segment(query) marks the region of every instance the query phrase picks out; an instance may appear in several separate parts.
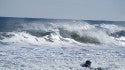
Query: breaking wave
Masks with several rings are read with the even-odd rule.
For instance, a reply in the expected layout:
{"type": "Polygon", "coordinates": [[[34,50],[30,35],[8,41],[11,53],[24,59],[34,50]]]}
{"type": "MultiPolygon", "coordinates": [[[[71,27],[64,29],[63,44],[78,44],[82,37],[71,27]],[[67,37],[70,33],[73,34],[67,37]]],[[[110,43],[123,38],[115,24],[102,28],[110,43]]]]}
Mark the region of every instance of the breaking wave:
{"type": "Polygon", "coordinates": [[[91,44],[95,44],[102,45],[100,44],[107,45],[121,45],[121,46],[125,45],[125,31],[124,26],[116,25],[116,21],[114,25],[112,21],[111,25],[109,22],[98,23],[96,24],[94,20],[94,23],[86,21],[76,20],[69,20],[47,19],[31,20],[24,18],[26,19],[21,19],[21,18],[17,20],[17,18],[9,19],[5,18],[7,19],[0,18],[0,42],[2,43],[6,43],[10,44],[15,43],[28,43],[38,45],[40,45],[44,43],[50,42],[54,43],[54,42],[58,43],[62,42],[67,43],[76,43],[91,44]]]}

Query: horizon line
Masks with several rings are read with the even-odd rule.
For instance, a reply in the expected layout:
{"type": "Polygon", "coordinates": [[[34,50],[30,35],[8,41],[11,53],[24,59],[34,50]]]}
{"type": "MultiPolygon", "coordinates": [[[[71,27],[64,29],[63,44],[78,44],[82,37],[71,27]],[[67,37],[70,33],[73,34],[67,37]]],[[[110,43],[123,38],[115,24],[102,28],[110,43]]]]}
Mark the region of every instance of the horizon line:
{"type": "Polygon", "coordinates": [[[29,19],[27,18],[32,19],[50,19],[55,20],[53,19],[58,20],[68,20],[81,21],[116,21],[125,22],[124,20],[107,20],[101,19],[103,20],[97,19],[79,19],[67,18],[54,18],[42,17],[22,17],[10,16],[0,16],[0,17],[7,18],[24,18],[29,19]]]}

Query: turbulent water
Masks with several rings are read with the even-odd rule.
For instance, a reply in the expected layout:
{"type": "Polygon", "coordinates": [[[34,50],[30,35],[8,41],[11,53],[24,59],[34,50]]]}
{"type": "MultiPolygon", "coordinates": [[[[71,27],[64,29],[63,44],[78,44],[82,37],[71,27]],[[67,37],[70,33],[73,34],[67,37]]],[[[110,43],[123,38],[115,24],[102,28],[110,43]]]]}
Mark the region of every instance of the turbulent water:
{"type": "Polygon", "coordinates": [[[125,47],[125,22],[123,21],[106,21],[86,20],[81,20],[61,19],[54,19],[34,18],[20,18],[4,17],[0,17],[0,65],[0,69],[6,70],[14,70],[12,69],[18,70],[22,70],[20,69],[26,70],[30,69],[37,70],[65,70],[63,69],[69,70],[73,70],[71,69],[78,70],[83,70],[81,69],[89,70],[89,68],[84,68],[80,67],[80,61],[84,61],[89,59],[96,63],[93,65],[93,70],[94,70],[94,68],[98,68],[101,63],[101,67],[105,69],[103,70],[124,70],[124,65],[123,60],[125,63],[124,45],[125,47]]]}
{"type": "Polygon", "coordinates": [[[2,18],[1,16],[0,21],[0,42],[3,43],[7,43],[9,44],[14,43],[18,43],[22,42],[29,43],[31,42],[30,39],[34,39],[31,41],[35,41],[36,43],[33,43],[37,45],[44,43],[45,41],[48,42],[54,42],[56,41],[61,42],[61,41],[69,43],[75,43],[77,42],[87,44],[99,44],[114,45],[118,45],[123,46],[125,41],[124,39],[125,37],[125,29],[123,25],[125,22],[121,22],[105,21],[100,21],[82,20],[68,20],[62,19],[64,20],[58,19],[42,19],[24,18],[2,18]],[[38,42],[39,42],[41,43],[38,44],[38,42]],[[121,27],[120,25],[121,23],[121,27]]]}

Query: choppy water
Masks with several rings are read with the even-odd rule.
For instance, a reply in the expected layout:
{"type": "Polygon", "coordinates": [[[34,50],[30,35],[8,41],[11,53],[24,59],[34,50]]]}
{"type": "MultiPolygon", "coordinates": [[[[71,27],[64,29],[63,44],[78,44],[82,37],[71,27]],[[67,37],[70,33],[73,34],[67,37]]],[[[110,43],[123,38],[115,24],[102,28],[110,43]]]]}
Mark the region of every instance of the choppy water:
{"type": "Polygon", "coordinates": [[[26,18],[18,18],[4,17],[0,17],[0,69],[3,70],[91,70],[88,68],[84,68],[79,65],[83,63],[87,60],[91,60],[92,62],[92,66],[93,70],[96,68],[100,67],[104,69],[105,70],[124,70],[125,68],[125,50],[124,52],[125,46],[125,22],[123,21],[103,21],[83,20],[76,20],[60,19],[56,19],[26,18]]]}

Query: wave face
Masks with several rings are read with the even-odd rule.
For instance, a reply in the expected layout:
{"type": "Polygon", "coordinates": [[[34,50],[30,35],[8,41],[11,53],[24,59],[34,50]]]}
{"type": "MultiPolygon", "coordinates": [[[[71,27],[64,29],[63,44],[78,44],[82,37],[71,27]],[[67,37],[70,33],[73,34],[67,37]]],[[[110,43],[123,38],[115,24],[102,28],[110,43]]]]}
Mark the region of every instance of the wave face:
{"type": "Polygon", "coordinates": [[[102,21],[84,20],[80,20],[56,19],[52,19],[28,18],[18,18],[4,17],[0,17],[0,43],[3,44],[23,43],[26,43],[36,45],[41,45],[45,43],[72,43],[88,44],[108,45],[117,45],[124,46],[125,44],[125,22],[123,21],[102,21]]]}

